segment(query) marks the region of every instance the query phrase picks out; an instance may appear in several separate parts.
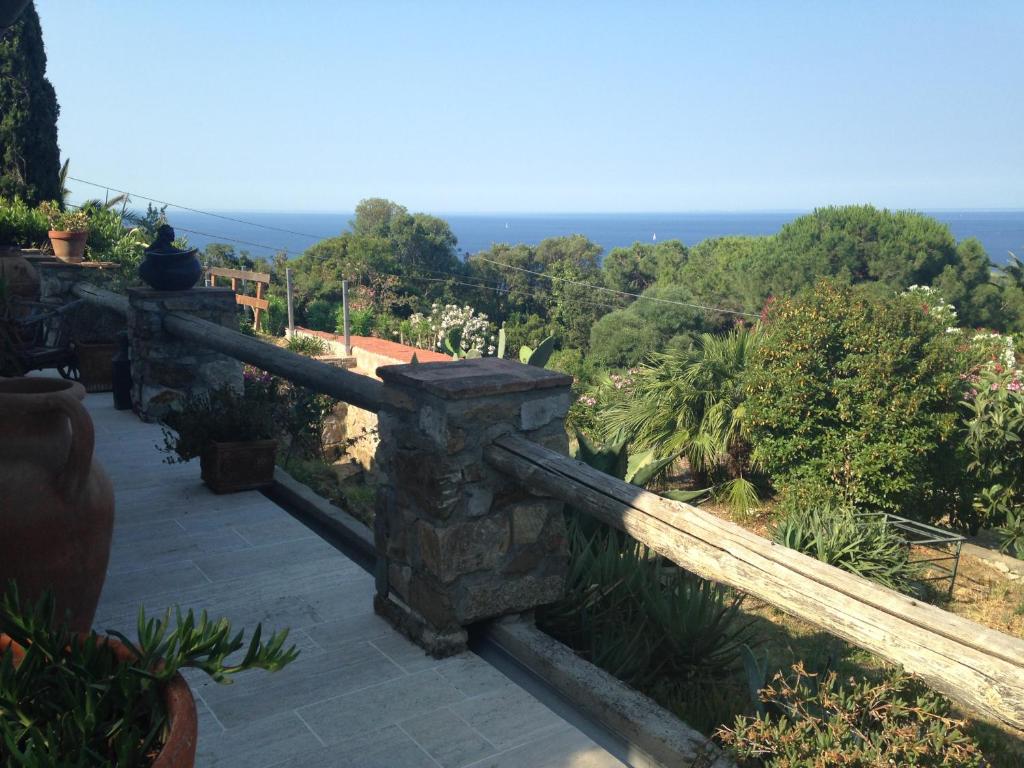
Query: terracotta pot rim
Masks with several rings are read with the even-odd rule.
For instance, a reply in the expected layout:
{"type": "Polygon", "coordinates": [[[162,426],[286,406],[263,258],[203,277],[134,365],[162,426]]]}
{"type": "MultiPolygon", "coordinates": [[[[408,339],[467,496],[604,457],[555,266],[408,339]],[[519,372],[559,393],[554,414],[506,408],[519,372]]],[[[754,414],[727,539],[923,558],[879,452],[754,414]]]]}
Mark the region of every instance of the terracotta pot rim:
{"type": "Polygon", "coordinates": [[[75,240],[86,239],[88,235],[88,230],[78,230],[74,231],[66,230],[49,230],[48,235],[51,239],[68,240],[75,240]]]}
{"type": "MultiPolygon", "coordinates": [[[[149,768],[179,768],[193,765],[195,748],[197,740],[198,724],[194,698],[187,683],[178,671],[167,683],[163,696],[169,723],[168,736],[149,768]]],[[[116,638],[106,635],[96,635],[98,640],[108,645],[120,660],[132,660],[135,656],[133,651],[116,638]]],[[[24,650],[7,635],[0,633],[0,656],[4,653],[8,647],[14,647],[14,660],[18,663],[24,654],[24,650]]],[[[89,633],[77,633],[80,640],[88,637],[89,633]]]]}
{"type": "Polygon", "coordinates": [[[85,389],[80,383],[72,380],[43,377],[14,377],[10,378],[0,378],[0,400],[32,398],[47,395],[68,393],[80,400],[85,397],[85,389]]]}

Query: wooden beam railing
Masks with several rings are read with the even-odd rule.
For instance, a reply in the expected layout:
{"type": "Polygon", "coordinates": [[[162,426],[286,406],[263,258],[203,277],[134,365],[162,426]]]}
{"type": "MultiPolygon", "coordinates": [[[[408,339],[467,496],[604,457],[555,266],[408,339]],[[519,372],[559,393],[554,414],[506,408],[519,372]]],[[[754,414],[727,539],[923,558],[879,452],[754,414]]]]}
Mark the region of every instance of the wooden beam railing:
{"type": "Polygon", "coordinates": [[[235,292],[236,303],[253,309],[254,317],[253,329],[258,330],[260,326],[260,312],[269,310],[269,302],[264,296],[264,285],[269,286],[272,276],[268,273],[264,273],[218,267],[211,267],[206,270],[211,286],[216,286],[217,277],[230,279],[231,290],[235,292]],[[249,296],[238,291],[238,280],[253,282],[256,284],[256,296],[249,296]]]}
{"type": "Polygon", "coordinates": [[[559,499],[623,531],[680,566],[699,575],[746,592],[906,669],[968,710],[1018,736],[1024,735],[1024,642],[820,562],[686,504],[652,494],[516,435],[499,438],[484,454],[491,465],[530,487],[559,499]]]}
{"type": "MultiPolygon", "coordinates": [[[[162,317],[165,331],[280,376],[290,381],[369,411],[379,412],[384,406],[409,407],[393,390],[387,390],[380,381],[290,351],[264,342],[220,325],[182,313],[168,312],[162,317]]],[[[128,314],[128,298],[87,283],[77,283],[72,290],[75,295],[90,302],[123,314],[128,314]]]]}

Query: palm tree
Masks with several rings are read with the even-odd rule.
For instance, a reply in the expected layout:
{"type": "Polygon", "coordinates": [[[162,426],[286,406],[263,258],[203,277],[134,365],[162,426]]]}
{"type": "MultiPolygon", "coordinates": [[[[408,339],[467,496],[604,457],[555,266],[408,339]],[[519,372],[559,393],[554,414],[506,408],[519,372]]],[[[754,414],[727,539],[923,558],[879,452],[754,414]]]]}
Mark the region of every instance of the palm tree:
{"type": "Polygon", "coordinates": [[[749,478],[753,469],[750,444],[745,417],[746,411],[742,377],[747,363],[761,341],[759,327],[738,326],[725,335],[702,334],[690,350],[655,354],[648,363],[636,371],[630,397],[620,398],[606,410],[605,434],[611,440],[627,440],[634,448],[651,450],[658,457],[685,457],[698,484],[711,485],[716,496],[727,499],[737,510],[745,510],[757,504],[756,490],[749,478]]]}

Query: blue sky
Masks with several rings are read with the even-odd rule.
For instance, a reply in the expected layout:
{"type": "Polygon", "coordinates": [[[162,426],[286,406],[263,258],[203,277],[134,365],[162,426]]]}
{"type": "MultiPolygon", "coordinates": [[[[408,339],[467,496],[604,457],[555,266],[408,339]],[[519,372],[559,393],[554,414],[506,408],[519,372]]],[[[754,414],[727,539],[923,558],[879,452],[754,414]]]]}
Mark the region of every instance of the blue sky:
{"type": "MultiPolygon", "coordinates": [[[[36,0],[61,111],[59,143],[76,176],[193,206],[240,210],[346,211],[364,196],[387,196],[414,209],[435,212],[505,212],[783,210],[851,202],[914,208],[1024,208],[1024,2],[441,2],[283,2],[228,0],[36,0]]],[[[77,184],[77,198],[97,192],[77,184]]]]}

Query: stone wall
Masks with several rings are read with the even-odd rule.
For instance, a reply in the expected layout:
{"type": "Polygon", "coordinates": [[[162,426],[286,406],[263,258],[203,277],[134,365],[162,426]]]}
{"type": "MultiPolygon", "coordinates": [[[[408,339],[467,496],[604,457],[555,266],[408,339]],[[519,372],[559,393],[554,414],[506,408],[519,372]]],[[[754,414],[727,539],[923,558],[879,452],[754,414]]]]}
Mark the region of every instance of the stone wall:
{"type": "Polygon", "coordinates": [[[226,386],[242,390],[242,365],[238,360],[168,334],[164,331],[162,317],[166,312],[178,312],[213,322],[237,331],[238,325],[235,296],[231,288],[195,288],[183,291],[156,291],[151,289],[131,288],[128,293],[130,307],[128,319],[132,381],[132,399],[134,411],[145,421],[158,421],[181,397],[201,394],[226,386]]]}
{"type": "Polygon", "coordinates": [[[563,419],[570,403],[571,377],[505,360],[485,359],[386,367],[377,371],[385,383],[407,395],[413,404],[410,409],[382,411],[379,418],[380,444],[376,458],[390,482],[379,491],[375,533],[378,555],[376,610],[437,656],[463,649],[467,625],[491,617],[524,611],[556,600],[563,594],[567,565],[567,545],[561,501],[535,496],[483,462],[483,449],[498,436],[515,432],[560,452],[568,451],[563,419]]]}

